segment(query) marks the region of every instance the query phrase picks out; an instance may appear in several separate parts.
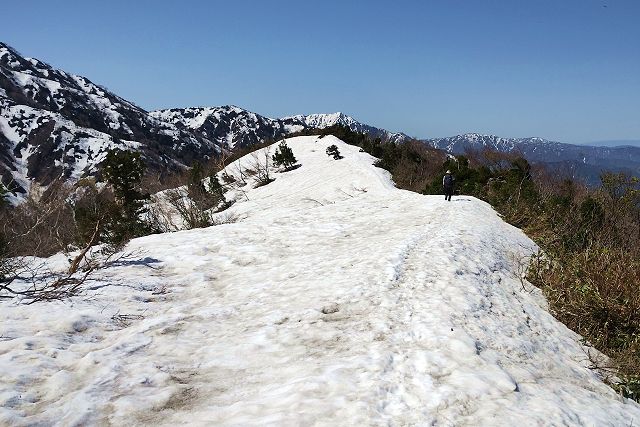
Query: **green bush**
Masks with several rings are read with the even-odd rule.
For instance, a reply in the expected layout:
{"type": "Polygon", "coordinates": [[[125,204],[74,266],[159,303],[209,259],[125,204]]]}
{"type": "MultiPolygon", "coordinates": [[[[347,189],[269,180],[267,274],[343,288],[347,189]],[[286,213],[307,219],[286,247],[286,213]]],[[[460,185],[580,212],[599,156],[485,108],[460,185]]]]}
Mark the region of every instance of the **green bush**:
{"type": "Polygon", "coordinates": [[[326,154],[332,157],[336,160],[342,159],[343,157],[340,153],[338,148],[336,145],[332,145],[326,148],[326,154]]]}

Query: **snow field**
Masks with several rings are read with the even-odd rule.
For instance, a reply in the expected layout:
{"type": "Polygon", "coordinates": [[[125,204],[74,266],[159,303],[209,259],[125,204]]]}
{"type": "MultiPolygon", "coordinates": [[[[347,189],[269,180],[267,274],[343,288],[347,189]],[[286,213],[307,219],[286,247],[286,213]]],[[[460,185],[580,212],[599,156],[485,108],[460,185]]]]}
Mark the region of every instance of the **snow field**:
{"type": "MultiPolygon", "coordinates": [[[[86,295],[65,302],[26,306],[0,304],[0,425],[225,425],[232,426],[345,425],[629,425],[640,420],[640,406],[621,399],[589,370],[580,338],[551,317],[539,292],[517,278],[518,262],[537,248],[521,231],[503,222],[488,204],[470,197],[456,197],[452,202],[395,189],[386,172],[373,167],[374,158],[330,137],[300,137],[287,140],[302,167],[274,175],[275,181],[265,186],[238,191],[230,212],[242,219],[237,223],[135,239],[126,249],[133,255],[106,270],[90,285],[86,295]],[[326,146],[336,144],[345,158],[337,162],[325,154],[326,146]],[[124,322],[121,315],[142,316],[124,322]]],[[[67,261],[59,254],[47,261],[62,268],[67,261]]],[[[235,163],[248,166],[255,160],[249,155],[235,163]]],[[[237,175],[237,166],[230,165],[227,173],[237,175]]]]}

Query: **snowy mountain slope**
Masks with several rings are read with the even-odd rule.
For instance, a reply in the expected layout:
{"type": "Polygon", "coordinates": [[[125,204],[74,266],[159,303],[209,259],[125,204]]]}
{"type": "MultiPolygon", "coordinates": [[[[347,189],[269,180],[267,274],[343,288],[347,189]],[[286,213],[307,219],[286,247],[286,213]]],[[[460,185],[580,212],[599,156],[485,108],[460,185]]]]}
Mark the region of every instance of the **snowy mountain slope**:
{"type": "Polygon", "coordinates": [[[493,135],[483,135],[475,133],[468,133],[466,134],[443,138],[424,140],[436,148],[442,149],[455,154],[461,154],[470,149],[480,150],[486,148],[502,151],[512,151],[518,149],[519,143],[528,141],[537,144],[561,144],[546,140],[542,138],[528,138],[524,139],[514,138],[504,138],[493,135]]]}
{"type": "Polygon", "coordinates": [[[76,180],[84,176],[91,175],[97,171],[97,166],[104,158],[110,148],[137,149],[140,144],[134,141],[116,139],[107,134],[88,128],[79,127],[59,114],[22,105],[17,105],[5,99],[0,98],[0,141],[2,148],[0,155],[0,166],[4,166],[2,177],[3,183],[15,192],[9,194],[9,201],[16,204],[30,188],[33,181],[41,185],[47,185],[53,180],[60,177],[76,180]]]}
{"type": "Polygon", "coordinates": [[[151,170],[177,167],[196,158],[206,158],[220,151],[220,147],[199,135],[155,119],[142,109],[84,78],[58,70],[36,59],[24,57],[7,45],[0,43],[0,175],[4,184],[14,191],[14,197],[21,197],[27,192],[32,182],[43,185],[60,176],[71,180],[94,174],[105,153],[113,146],[128,147],[142,151],[151,170]]]}
{"type": "Polygon", "coordinates": [[[358,121],[351,117],[340,112],[329,114],[320,114],[300,115],[285,117],[282,121],[295,124],[298,123],[306,128],[315,128],[322,129],[337,125],[345,126],[353,131],[367,134],[374,138],[379,138],[383,140],[398,143],[404,142],[410,138],[403,133],[392,132],[365,124],[358,121]]]}
{"type": "Polygon", "coordinates": [[[267,140],[274,140],[292,132],[302,130],[303,126],[293,126],[287,125],[278,120],[267,118],[252,112],[233,106],[223,106],[221,107],[206,107],[179,109],[158,110],[150,113],[152,117],[164,122],[173,124],[182,129],[190,129],[214,141],[219,145],[231,149],[238,147],[243,147],[261,143],[267,140]]]}
{"type": "Polygon", "coordinates": [[[306,129],[315,128],[322,129],[336,125],[345,126],[356,132],[365,133],[375,138],[397,142],[402,142],[408,139],[407,135],[400,133],[394,133],[359,122],[353,118],[342,113],[301,115],[292,116],[279,119],[268,118],[235,106],[222,106],[220,107],[203,107],[180,109],[159,110],[149,113],[156,119],[173,124],[182,129],[188,129],[199,132],[204,136],[229,149],[248,146],[280,138],[288,134],[306,129]]]}
{"type": "Polygon", "coordinates": [[[621,147],[604,147],[567,144],[536,137],[524,138],[504,138],[493,135],[482,135],[475,133],[471,133],[452,137],[424,140],[436,148],[442,149],[454,154],[462,154],[469,150],[482,150],[486,148],[504,152],[516,152],[520,153],[531,162],[539,162],[549,164],[554,170],[565,171],[568,175],[584,179],[591,184],[599,184],[599,176],[602,170],[619,171],[640,175],[640,147],[627,146],[621,147]]]}
{"type": "MultiPolygon", "coordinates": [[[[535,246],[521,231],[503,222],[487,204],[471,197],[459,197],[448,203],[439,196],[426,196],[395,189],[386,172],[371,166],[375,159],[334,138],[301,137],[287,140],[302,167],[289,172],[274,174],[276,181],[260,188],[245,187],[230,211],[242,218],[238,223],[136,239],[127,247],[136,257],[109,267],[92,284],[86,295],[64,303],[24,306],[0,304],[0,425],[54,424],[175,425],[536,425],[635,425],[640,419],[640,405],[621,399],[591,372],[578,337],[551,317],[539,292],[526,283],[526,291],[517,277],[517,260],[535,250],[535,246]],[[335,143],[345,158],[335,162],[324,150],[335,143]],[[122,324],[115,315],[143,316],[122,324]]],[[[230,174],[254,161],[249,155],[228,168],[230,174]]],[[[68,262],[60,255],[47,261],[61,268],[68,262]]]]}

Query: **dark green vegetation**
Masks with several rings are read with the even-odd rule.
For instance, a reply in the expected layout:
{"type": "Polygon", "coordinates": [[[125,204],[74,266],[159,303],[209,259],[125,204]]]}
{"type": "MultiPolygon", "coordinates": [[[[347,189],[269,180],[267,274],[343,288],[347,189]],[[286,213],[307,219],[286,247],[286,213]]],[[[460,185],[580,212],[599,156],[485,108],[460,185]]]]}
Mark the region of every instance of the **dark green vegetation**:
{"type": "Polygon", "coordinates": [[[101,221],[105,223],[103,240],[114,243],[126,242],[131,238],[147,234],[152,231],[152,227],[142,219],[142,215],[146,213],[145,203],[149,198],[149,194],[143,194],[139,187],[146,167],[138,152],[114,150],[108,153],[104,162],[102,172],[105,181],[111,186],[114,197],[114,202],[101,221]]]}
{"type": "Polygon", "coordinates": [[[338,148],[336,145],[332,145],[326,148],[326,154],[334,158],[334,160],[339,160],[343,158],[343,157],[340,153],[338,148]]]}
{"type": "Polygon", "coordinates": [[[276,149],[275,153],[272,157],[274,165],[277,167],[284,167],[285,170],[290,168],[297,163],[297,161],[290,147],[287,145],[285,140],[282,140],[276,149]]]}

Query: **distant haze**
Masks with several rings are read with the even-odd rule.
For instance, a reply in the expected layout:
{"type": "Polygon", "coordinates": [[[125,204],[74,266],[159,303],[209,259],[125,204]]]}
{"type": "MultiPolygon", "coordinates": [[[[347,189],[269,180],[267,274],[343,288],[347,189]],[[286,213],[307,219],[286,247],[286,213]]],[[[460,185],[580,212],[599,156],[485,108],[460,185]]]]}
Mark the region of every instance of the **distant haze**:
{"type": "Polygon", "coordinates": [[[611,140],[595,141],[583,143],[582,145],[599,146],[611,147],[624,146],[640,146],[640,139],[635,140],[611,140]]]}

